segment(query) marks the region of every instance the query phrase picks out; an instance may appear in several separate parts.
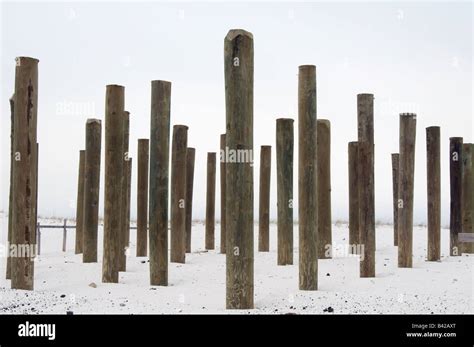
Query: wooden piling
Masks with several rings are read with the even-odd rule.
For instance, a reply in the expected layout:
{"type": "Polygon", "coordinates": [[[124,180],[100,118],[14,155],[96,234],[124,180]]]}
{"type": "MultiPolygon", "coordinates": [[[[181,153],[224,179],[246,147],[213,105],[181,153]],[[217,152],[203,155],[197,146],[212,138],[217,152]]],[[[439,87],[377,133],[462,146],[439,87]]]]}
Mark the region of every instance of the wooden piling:
{"type": "Polygon", "coordinates": [[[205,235],[205,249],[209,250],[213,250],[215,247],[215,202],[216,168],[216,153],[212,152],[207,153],[207,183],[206,206],[206,212],[205,235]]]}
{"type": "Polygon", "coordinates": [[[277,172],[277,245],[278,250],[277,265],[293,265],[293,170],[294,148],[294,119],[280,118],[276,120],[276,150],[277,172]]]}
{"type": "Polygon", "coordinates": [[[121,198],[120,229],[119,237],[120,251],[117,261],[118,263],[118,271],[126,271],[126,232],[127,198],[127,178],[129,155],[129,143],[130,113],[124,110],[122,118],[123,124],[122,147],[122,160],[123,162],[121,180],[121,198]]]}
{"type": "Polygon", "coordinates": [[[118,277],[119,265],[118,260],[122,253],[120,239],[121,230],[122,198],[122,191],[121,178],[123,174],[123,135],[124,87],[117,85],[107,85],[106,90],[105,131],[105,179],[104,234],[103,261],[102,282],[118,283],[118,277]]]}
{"type": "Polygon", "coordinates": [[[38,59],[26,57],[16,57],[14,104],[14,138],[13,142],[14,146],[13,185],[12,200],[13,204],[12,223],[12,244],[19,249],[27,249],[27,252],[11,257],[11,289],[34,290],[34,270],[36,217],[36,195],[37,173],[36,166],[37,146],[38,76],[38,59]]]}
{"type": "Polygon", "coordinates": [[[459,256],[461,255],[459,247],[458,235],[462,229],[462,155],[463,137],[451,137],[450,140],[450,256],[459,256]]]}
{"type": "Polygon", "coordinates": [[[253,35],[245,30],[236,29],[229,31],[224,41],[225,90],[226,110],[226,146],[231,154],[243,154],[245,158],[233,162],[226,159],[226,309],[252,309],[254,305],[254,271],[253,192],[253,93],[254,71],[254,50],[253,35]]]}
{"type": "Polygon", "coordinates": [[[136,257],[147,257],[148,223],[148,180],[149,158],[149,139],[138,139],[137,172],[137,238],[136,257]]]}
{"type": "Polygon", "coordinates": [[[226,134],[221,134],[220,137],[220,190],[221,213],[220,220],[220,253],[225,254],[226,252],[226,167],[225,158],[226,138],[226,134]]]}
{"type": "MultiPolygon", "coordinates": [[[[474,188],[474,169],[473,165],[474,157],[474,144],[468,144],[464,143],[462,150],[462,234],[470,234],[474,233],[474,194],[473,196],[474,188]]],[[[460,247],[460,253],[474,253],[474,242],[464,242],[461,238],[459,243],[460,247]]]]}
{"type": "Polygon", "coordinates": [[[398,196],[399,174],[399,153],[392,153],[391,157],[392,169],[392,185],[393,207],[393,215],[394,237],[394,246],[398,246],[398,196]]]}
{"type": "Polygon", "coordinates": [[[313,65],[304,65],[299,67],[298,98],[298,130],[299,152],[298,158],[299,172],[298,186],[299,204],[299,290],[317,290],[318,279],[317,230],[318,226],[317,211],[317,119],[316,96],[316,67],[313,65]]]}
{"type": "Polygon", "coordinates": [[[100,173],[101,167],[101,137],[102,131],[101,120],[97,119],[88,119],[86,125],[86,142],[84,179],[84,198],[83,231],[83,263],[90,263],[97,262],[98,254],[98,231],[99,209],[100,173]]]}
{"type": "Polygon", "coordinates": [[[186,196],[185,200],[186,208],[186,253],[191,253],[192,228],[192,216],[193,194],[194,171],[195,159],[195,149],[188,146],[186,156],[186,196]]]}
{"type": "Polygon", "coordinates": [[[78,179],[77,201],[76,206],[76,222],[75,245],[75,254],[81,254],[83,247],[83,224],[84,202],[84,182],[85,160],[85,150],[80,150],[79,162],[78,179]]]}
{"type": "Polygon", "coordinates": [[[318,259],[328,259],[332,258],[332,236],[331,213],[331,172],[330,168],[331,164],[331,146],[330,121],[326,119],[318,119],[317,122],[317,201],[318,227],[318,259]]]}
{"type": "Polygon", "coordinates": [[[125,185],[126,193],[126,197],[125,201],[126,207],[125,211],[124,236],[124,243],[123,247],[124,255],[124,264],[123,271],[126,271],[126,257],[129,253],[128,248],[129,250],[130,238],[130,225],[131,203],[131,185],[133,166],[133,159],[129,157],[127,161],[124,164],[126,168],[126,173],[125,171],[126,179],[126,187],[125,185]]]}
{"type": "Polygon", "coordinates": [[[440,244],[441,222],[441,179],[440,174],[441,170],[440,159],[440,127],[436,126],[426,127],[426,140],[427,162],[427,222],[428,234],[427,257],[427,261],[440,261],[440,244]]]}
{"type": "Polygon", "coordinates": [[[185,231],[185,216],[186,178],[186,163],[187,141],[187,135],[188,127],[184,125],[174,125],[173,129],[171,174],[171,245],[170,258],[171,262],[181,263],[185,263],[185,252],[186,248],[185,231]]]}
{"type": "Polygon", "coordinates": [[[270,203],[270,191],[271,169],[271,146],[261,146],[260,157],[260,175],[259,198],[259,239],[258,250],[261,252],[269,252],[269,233],[270,203]]]}
{"type": "Polygon", "coordinates": [[[412,268],[413,239],[413,204],[414,184],[415,154],[416,132],[416,115],[412,113],[400,113],[399,154],[399,187],[398,196],[399,200],[398,228],[398,267],[412,268]]]}
{"type": "MultiPolygon", "coordinates": [[[[9,201],[8,224],[8,235],[7,233],[8,248],[12,243],[13,207],[13,186],[14,174],[13,170],[14,166],[14,94],[9,101],[10,104],[11,118],[10,147],[10,172],[9,195],[9,201]]],[[[11,279],[11,263],[10,252],[7,252],[6,280],[11,279]]]]}
{"type": "Polygon", "coordinates": [[[155,285],[168,286],[168,200],[169,192],[168,188],[169,176],[169,152],[170,120],[171,82],[157,80],[152,82],[151,99],[150,155],[149,211],[150,284],[155,285]]]}
{"type": "Polygon", "coordinates": [[[358,187],[359,183],[358,172],[358,165],[359,161],[358,156],[358,141],[348,142],[348,175],[349,197],[349,238],[350,252],[355,255],[357,248],[360,243],[359,230],[359,206],[358,187]]]}

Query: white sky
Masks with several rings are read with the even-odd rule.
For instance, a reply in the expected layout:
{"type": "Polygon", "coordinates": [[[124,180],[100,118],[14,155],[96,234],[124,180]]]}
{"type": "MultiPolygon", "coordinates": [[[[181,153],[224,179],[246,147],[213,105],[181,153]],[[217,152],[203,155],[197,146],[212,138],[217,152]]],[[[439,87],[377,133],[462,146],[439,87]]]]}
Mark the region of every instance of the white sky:
{"type": "MultiPolygon", "coordinates": [[[[92,117],[104,119],[105,87],[108,83],[125,85],[126,109],[131,112],[130,152],[134,160],[132,191],[132,219],[136,214],[136,150],[138,138],[149,138],[150,110],[150,81],[155,79],[172,80],[172,100],[171,123],[189,125],[188,145],[196,148],[194,218],[205,218],[206,152],[219,149],[219,136],[225,128],[223,41],[229,29],[242,28],[253,32],[255,49],[254,121],[255,169],[255,217],[258,218],[259,145],[272,144],[271,218],[276,218],[275,119],[281,117],[297,118],[297,73],[299,64],[317,65],[317,84],[318,118],[330,118],[332,134],[332,204],[334,220],[348,219],[347,143],[357,139],[356,94],[369,92],[375,94],[376,194],[376,220],[390,221],[392,216],[391,152],[398,152],[398,112],[414,112],[418,113],[415,182],[415,223],[426,221],[426,173],[425,126],[441,125],[443,226],[449,223],[449,181],[448,158],[449,136],[462,136],[466,142],[472,142],[472,77],[472,27],[473,7],[471,3],[386,2],[358,3],[292,3],[270,2],[255,4],[206,3],[120,2],[96,3],[2,3],[1,7],[1,27],[0,142],[3,154],[0,169],[1,209],[6,211],[8,203],[10,113],[8,100],[14,89],[14,60],[16,56],[31,56],[39,59],[39,88],[38,139],[40,144],[39,191],[39,214],[44,216],[75,217],[79,151],[84,145],[86,119],[92,117]],[[74,106],[72,111],[63,108],[69,105],[74,106]]],[[[297,197],[297,146],[295,146],[294,196],[297,197]]],[[[216,185],[216,218],[220,215],[219,180],[216,185]]],[[[103,164],[102,160],[100,213],[103,214],[103,164]]],[[[297,125],[295,121],[295,145],[297,145],[297,125]]],[[[293,213],[297,219],[297,205],[293,213]]]]}

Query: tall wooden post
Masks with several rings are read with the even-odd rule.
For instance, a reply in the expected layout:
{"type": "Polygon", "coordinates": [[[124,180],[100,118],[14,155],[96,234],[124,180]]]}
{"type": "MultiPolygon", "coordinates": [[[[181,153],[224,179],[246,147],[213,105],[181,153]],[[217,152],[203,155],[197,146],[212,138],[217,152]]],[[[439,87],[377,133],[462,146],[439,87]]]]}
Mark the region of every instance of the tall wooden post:
{"type": "Polygon", "coordinates": [[[293,265],[293,170],[294,148],[294,119],[280,118],[276,120],[276,150],[277,172],[277,245],[278,250],[277,265],[293,265]]]}
{"type": "Polygon", "coordinates": [[[117,85],[107,85],[106,90],[105,131],[105,190],[104,223],[104,237],[102,282],[106,282],[118,283],[118,277],[119,265],[118,260],[122,253],[120,241],[121,228],[122,200],[122,191],[121,178],[123,175],[123,129],[124,95],[124,87],[117,85]]]}
{"type": "Polygon", "coordinates": [[[398,196],[399,174],[399,153],[391,153],[392,173],[392,184],[393,206],[393,215],[394,237],[394,246],[398,246],[398,196]]]}
{"type": "Polygon", "coordinates": [[[226,134],[221,134],[220,137],[220,190],[221,213],[220,220],[221,220],[220,227],[220,253],[225,254],[226,252],[226,161],[225,163],[226,134]]]}
{"type": "Polygon", "coordinates": [[[81,254],[83,247],[83,223],[84,201],[84,182],[85,160],[85,150],[80,150],[79,162],[78,179],[77,201],[76,208],[76,222],[75,245],[75,254],[81,254]]]}
{"type": "Polygon", "coordinates": [[[240,160],[233,160],[231,155],[226,160],[226,309],[250,309],[254,307],[254,269],[253,196],[253,93],[254,71],[254,51],[253,34],[244,30],[237,29],[229,31],[224,41],[225,90],[226,110],[226,146],[230,154],[241,154],[240,160]]]}
{"type": "Polygon", "coordinates": [[[330,121],[325,119],[317,119],[317,175],[317,202],[318,224],[318,259],[328,259],[332,258],[332,236],[331,213],[331,172],[330,168],[331,164],[331,148],[330,121]]]}
{"type": "Polygon", "coordinates": [[[426,128],[427,169],[427,207],[428,229],[427,261],[440,261],[440,244],[441,222],[441,203],[440,150],[440,127],[436,126],[426,128]]]}
{"type": "Polygon", "coordinates": [[[207,153],[207,183],[206,206],[206,213],[205,236],[205,247],[207,250],[211,250],[215,248],[215,202],[216,168],[216,153],[212,152],[207,153]]]}
{"type": "MultiPolygon", "coordinates": [[[[8,224],[8,235],[7,233],[8,248],[12,243],[13,207],[13,190],[14,174],[13,170],[14,166],[14,94],[10,99],[11,122],[10,143],[10,173],[9,196],[9,201],[8,224]]],[[[10,252],[7,252],[7,259],[6,276],[6,280],[11,279],[11,261],[10,252]]]]}
{"type": "Polygon", "coordinates": [[[416,115],[411,113],[404,113],[400,115],[400,124],[399,173],[399,189],[398,194],[399,200],[398,229],[398,267],[412,267],[413,239],[413,204],[414,182],[416,130],[416,115]]]}
{"type": "Polygon", "coordinates": [[[28,250],[20,256],[11,257],[11,289],[33,290],[34,284],[34,270],[36,217],[36,194],[37,172],[36,167],[37,135],[38,79],[38,59],[26,57],[16,57],[14,115],[14,149],[13,184],[12,243],[18,250],[22,248],[28,250]]]}
{"type": "Polygon", "coordinates": [[[122,116],[123,126],[122,149],[122,159],[123,163],[121,179],[121,202],[120,225],[119,241],[120,247],[120,251],[118,259],[118,271],[126,271],[126,229],[127,201],[127,178],[129,155],[129,136],[130,118],[130,114],[128,111],[124,111],[122,116]]]}
{"type": "Polygon", "coordinates": [[[186,247],[185,240],[185,216],[186,178],[186,163],[187,141],[187,135],[188,127],[184,125],[174,125],[173,130],[171,172],[171,245],[170,258],[171,262],[185,263],[185,251],[186,247]]]}
{"type": "Polygon", "coordinates": [[[168,286],[168,206],[169,158],[170,111],[171,95],[171,82],[157,80],[152,82],[151,101],[150,154],[149,214],[150,279],[150,284],[155,285],[168,286]]]}
{"type": "Polygon", "coordinates": [[[317,230],[318,226],[317,205],[317,119],[316,96],[316,67],[313,65],[304,65],[299,67],[298,98],[298,126],[299,156],[298,154],[299,168],[298,191],[299,197],[299,290],[317,290],[318,279],[317,230]]]}
{"type": "Polygon", "coordinates": [[[473,165],[474,157],[474,144],[463,144],[462,155],[462,232],[464,237],[459,239],[460,253],[474,253],[474,243],[471,239],[469,242],[463,241],[466,234],[471,236],[474,231],[474,178],[473,165]]]}
{"type": "Polygon", "coordinates": [[[260,157],[260,176],[259,199],[259,241],[258,250],[261,252],[269,252],[269,226],[270,211],[269,213],[270,205],[270,191],[271,169],[271,146],[261,146],[260,157]]]}
{"type": "Polygon", "coordinates": [[[359,239],[364,248],[364,255],[361,259],[360,264],[360,277],[375,277],[375,248],[376,244],[375,237],[375,212],[374,189],[374,98],[373,94],[357,94],[357,101],[358,129],[359,156],[358,154],[359,164],[359,187],[358,191],[359,199],[359,239]],[[366,143],[369,145],[362,145],[366,143]]]}
{"type": "Polygon", "coordinates": [[[463,137],[451,137],[450,140],[450,256],[459,256],[461,255],[459,247],[458,235],[461,231],[462,227],[462,156],[463,137]]]}
{"type": "Polygon", "coordinates": [[[194,168],[195,162],[195,149],[188,146],[186,156],[186,196],[185,200],[186,208],[186,252],[189,253],[191,252],[192,228],[192,216],[193,194],[194,168]]]}
{"type": "Polygon", "coordinates": [[[125,231],[124,236],[124,248],[123,246],[124,254],[124,264],[123,271],[127,270],[126,269],[126,255],[130,252],[128,252],[130,241],[130,225],[131,203],[131,186],[133,163],[133,159],[129,157],[127,161],[124,164],[126,168],[126,173],[125,171],[126,179],[126,198],[125,202],[126,206],[125,213],[125,220],[124,227],[125,231]]]}
{"type": "Polygon", "coordinates": [[[138,139],[137,187],[137,238],[136,257],[143,257],[147,256],[148,214],[148,179],[149,157],[149,139],[138,139]]]}
{"type": "Polygon", "coordinates": [[[88,119],[86,125],[86,141],[85,170],[84,175],[85,179],[84,188],[83,242],[83,263],[90,263],[97,262],[98,255],[98,235],[99,203],[100,174],[101,160],[101,137],[102,131],[101,120],[97,119],[88,119]]]}
{"type": "Polygon", "coordinates": [[[357,247],[360,243],[359,230],[359,207],[358,186],[359,182],[358,173],[358,165],[359,161],[358,154],[358,141],[348,142],[348,168],[349,204],[349,237],[350,253],[356,254],[357,247]]]}

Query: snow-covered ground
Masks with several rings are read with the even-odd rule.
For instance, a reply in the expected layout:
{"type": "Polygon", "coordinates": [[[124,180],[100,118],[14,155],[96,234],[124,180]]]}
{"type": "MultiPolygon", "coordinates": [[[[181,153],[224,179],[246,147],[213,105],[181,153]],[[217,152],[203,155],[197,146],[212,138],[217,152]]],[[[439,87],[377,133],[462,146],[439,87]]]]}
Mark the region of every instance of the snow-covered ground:
{"type": "MultiPolygon", "coordinates": [[[[71,311],[75,314],[86,313],[278,313],[446,313],[473,313],[474,256],[448,257],[449,231],[442,229],[442,262],[426,262],[426,227],[414,227],[414,240],[413,269],[402,269],[397,267],[397,248],[392,245],[393,227],[389,225],[377,226],[376,278],[359,278],[359,261],[357,257],[337,253],[333,259],[319,261],[319,291],[298,291],[298,226],[294,226],[295,245],[294,256],[295,264],[291,266],[277,266],[276,239],[276,224],[270,224],[270,253],[255,252],[255,309],[243,311],[225,311],[225,255],[219,253],[219,223],[216,227],[216,250],[204,251],[204,225],[196,221],[193,225],[192,253],[186,255],[186,264],[169,263],[169,287],[149,286],[149,264],[146,258],[135,258],[136,232],[131,229],[131,244],[130,255],[127,259],[127,271],[119,274],[119,284],[101,284],[102,227],[99,232],[99,264],[83,264],[81,255],[74,255],[74,229],[69,229],[67,237],[67,252],[62,252],[62,229],[43,229],[42,234],[42,245],[41,254],[35,265],[35,291],[10,290],[10,281],[5,280],[5,258],[0,258],[0,313],[64,313],[71,311]]],[[[348,224],[335,224],[333,228],[333,242],[337,247],[348,243],[348,224]]],[[[5,245],[7,218],[1,217],[2,230],[0,240],[5,245]]],[[[255,228],[256,246],[258,229],[257,224],[255,228]]],[[[50,220],[41,220],[42,224],[53,222],[50,220]]]]}

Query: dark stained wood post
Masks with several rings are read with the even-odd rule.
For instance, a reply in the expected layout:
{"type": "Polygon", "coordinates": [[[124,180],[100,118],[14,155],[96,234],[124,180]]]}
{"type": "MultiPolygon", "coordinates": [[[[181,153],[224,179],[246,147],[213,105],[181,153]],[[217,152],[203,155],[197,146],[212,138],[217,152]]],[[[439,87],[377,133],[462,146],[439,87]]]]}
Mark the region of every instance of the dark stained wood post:
{"type": "MultiPolygon", "coordinates": [[[[474,144],[468,144],[464,143],[462,151],[462,233],[472,236],[474,232],[474,190],[474,177],[473,166],[474,144]]],[[[464,242],[462,237],[459,241],[460,247],[460,253],[474,253],[474,242],[464,242]]]]}
{"type": "Polygon", "coordinates": [[[121,212],[120,217],[121,219],[119,239],[120,247],[120,251],[118,259],[118,271],[126,271],[126,238],[127,228],[126,224],[127,214],[127,202],[128,196],[127,187],[128,179],[127,175],[128,171],[129,151],[129,144],[130,122],[130,114],[128,111],[124,111],[122,116],[123,126],[122,149],[122,157],[123,165],[121,179],[121,212]]]}
{"type": "Polygon", "coordinates": [[[147,256],[148,224],[148,180],[149,158],[149,139],[138,139],[137,187],[137,238],[136,257],[143,257],[147,256]]]}
{"type": "Polygon", "coordinates": [[[105,133],[105,188],[104,211],[104,237],[102,282],[107,283],[118,283],[118,277],[119,265],[118,260],[122,253],[120,241],[122,205],[122,189],[121,180],[123,173],[123,129],[124,95],[124,87],[117,85],[107,85],[106,90],[105,133]]]}
{"type": "Polygon", "coordinates": [[[185,252],[186,248],[185,231],[186,206],[185,202],[186,192],[186,164],[187,142],[187,135],[188,127],[184,125],[174,125],[173,129],[171,174],[171,245],[170,258],[171,262],[181,263],[185,263],[185,252]]]}
{"type": "Polygon", "coordinates": [[[358,165],[359,161],[358,156],[358,141],[348,142],[348,164],[349,202],[349,238],[350,252],[355,255],[357,248],[360,243],[359,230],[359,206],[358,187],[359,183],[358,172],[358,165]]]}
{"type": "MultiPolygon", "coordinates": [[[[9,196],[9,201],[8,224],[8,233],[7,238],[9,247],[12,243],[13,207],[13,186],[14,174],[13,170],[14,166],[14,94],[10,99],[11,122],[10,145],[10,173],[9,196]]],[[[11,279],[11,263],[10,252],[7,252],[6,280],[11,279]]]]}
{"type": "Polygon", "coordinates": [[[124,272],[126,269],[126,256],[129,252],[130,234],[130,225],[131,203],[131,185],[133,166],[133,159],[129,157],[129,158],[124,164],[126,168],[126,201],[125,220],[124,251],[125,256],[124,259],[125,260],[124,267],[124,272]]]}
{"type": "Polygon", "coordinates": [[[232,162],[231,157],[226,159],[226,309],[252,309],[254,305],[254,263],[253,176],[253,93],[254,71],[254,49],[253,34],[244,30],[237,29],[229,31],[224,41],[225,90],[226,110],[226,143],[229,153],[246,157],[232,162]]]}
{"type": "Polygon", "coordinates": [[[171,82],[157,80],[152,82],[151,99],[150,155],[149,211],[150,284],[155,285],[168,286],[168,200],[169,192],[168,188],[169,176],[169,148],[170,126],[171,82]]]}
{"type": "Polygon", "coordinates": [[[392,173],[392,184],[393,206],[393,215],[394,237],[394,246],[398,246],[398,196],[399,174],[399,153],[391,153],[392,173]]]}
{"type": "Polygon", "coordinates": [[[26,57],[17,57],[16,61],[14,103],[14,150],[13,183],[12,244],[18,248],[27,248],[27,252],[11,257],[11,289],[34,290],[34,271],[36,216],[36,194],[37,172],[36,168],[37,146],[38,77],[38,59],[26,57]]]}
{"type": "Polygon", "coordinates": [[[271,169],[271,146],[261,146],[260,157],[260,175],[259,198],[259,239],[258,250],[261,252],[269,252],[269,235],[270,211],[269,213],[270,205],[270,191],[271,169]]]}
{"type": "Polygon", "coordinates": [[[189,253],[191,252],[192,228],[192,216],[193,194],[194,168],[195,162],[195,149],[188,146],[186,156],[186,196],[185,200],[186,208],[186,252],[189,253]]]}
{"type": "Polygon", "coordinates": [[[374,98],[373,94],[357,94],[357,111],[358,119],[359,167],[358,175],[359,181],[359,239],[361,244],[364,248],[364,255],[361,259],[360,266],[360,277],[375,277],[375,248],[376,244],[375,237],[375,211],[374,188],[374,98]],[[367,142],[367,146],[362,144],[367,142]]]}
{"type": "Polygon", "coordinates": [[[414,183],[416,128],[416,115],[412,113],[402,113],[400,116],[399,171],[399,188],[398,195],[399,199],[398,230],[398,267],[412,268],[413,238],[413,205],[414,183]]]}
{"type": "Polygon", "coordinates": [[[207,183],[206,206],[206,213],[205,236],[205,248],[208,250],[213,250],[215,247],[215,202],[216,168],[216,152],[208,152],[207,155],[207,183]]]}
{"type": "Polygon", "coordinates": [[[331,164],[331,148],[330,121],[325,119],[318,119],[317,122],[317,200],[318,226],[318,259],[328,259],[332,258],[332,236],[331,213],[331,172],[330,168],[331,164]]]}
{"type": "Polygon", "coordinates": [[[440,261],[440,244],[441,222],[441,178],[440,173],[441,169],[440,162],[440,127],[436,126],[426,127],[427,170],[427,214],[428,230],[427,261],[440,261]]]}
{"type": "Polygon", "coordinates": [[[277,172],[277,245],[278,250],[277,265],[293,265],[293,176],[294,142],[294,120],[287,118],[280,118],[276,120],[276,150],[277,172]]]}
{"type": "Polygon", "coordinates": [[[226,167],[225,158],[226,138],[226,134],[221,134],[220,137],[220,189],[221,214],[220,219],[221,219],[220,228],[220,253],[225,254],[226,252],[226,167]]]}
{"type": "Polygon", "coordinates": [[[78,179],[77,201],[76,208],[76,222],[75,245],[75,254],[81,254],[83,247],[83,223],[84,201],[84,183],[85,161],[85,150],[80,150],[79,162],[78,179]]]}
{"type": "Polygon", "coordinates": [[[451,137],[450,140],[450,256],[459,256],[461,255],[459,247],[458,235],[461,231],[462,227],[462,156],[463,137],[451,137]]]}
{"type": "Polygon", "coordinates": [[[298,130],[299,152],[298,158],[299,172],[298,186],[299,204],[299,290],[317,290],[318,280],[317,230],[318,226],[317,209],[317,131],[316,86],[316,67],[313,65],[304,65],[299,67],[298,98],[298,130]]]}
{"type": "Polygon", "coordinates": [[[99,199],[101,156],[101,140],[102,128],[101,120],[97,119],[88,119],[86,125],[86,144],[85,165],[84,178],[85,176],[84,189],[83,242],[83,263],[90,263],[97,262],[98,254],[98,232],[99,210],[99,199]]]}

